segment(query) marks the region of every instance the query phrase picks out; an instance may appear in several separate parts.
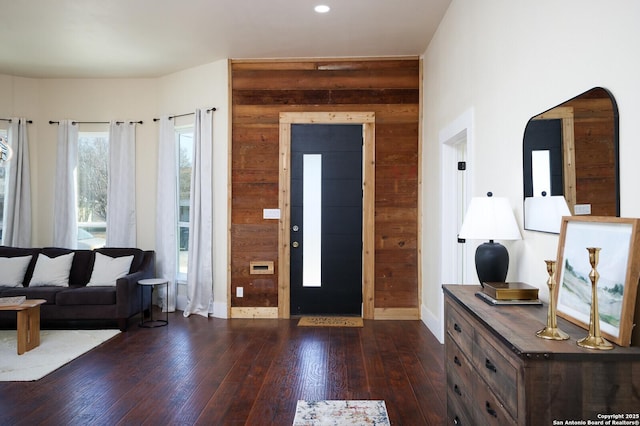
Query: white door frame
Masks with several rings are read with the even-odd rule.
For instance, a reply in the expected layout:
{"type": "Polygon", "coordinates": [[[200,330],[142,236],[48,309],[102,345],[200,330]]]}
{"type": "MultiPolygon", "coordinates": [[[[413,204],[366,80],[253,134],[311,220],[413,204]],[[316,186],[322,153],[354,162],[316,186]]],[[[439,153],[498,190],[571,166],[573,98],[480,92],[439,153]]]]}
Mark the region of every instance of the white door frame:
{"type": "MultiPolygon", "coordinates": [[[[474,255],[467,244],[461,250],[457,241],[461,218],[470,201],[473,190],[472,172],[473,146],[473,130],[474,114],[473,109],[469,109],[439,132],[439,142],[441,146],[441,162],[440,166],[442,179],[441,192],[441,251],[440,284],[461,284],[470,282],[469,266],[474,255]],[[466,171],[462,172],[457,170],[457,163],[463,158],[466,162],[466,171]],[[459,175],[464,172],[464,176],[459,175]]],[[[444,296],[441,290],[439,294],[440,318],[440,327],[436,336],[442,343],[444,340],[444,296]]]]}

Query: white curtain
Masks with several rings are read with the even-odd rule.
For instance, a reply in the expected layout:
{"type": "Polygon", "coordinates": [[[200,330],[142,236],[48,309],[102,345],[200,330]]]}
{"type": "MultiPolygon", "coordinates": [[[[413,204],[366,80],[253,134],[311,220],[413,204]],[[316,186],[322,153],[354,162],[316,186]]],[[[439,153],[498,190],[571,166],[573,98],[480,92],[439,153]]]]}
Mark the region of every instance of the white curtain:
{"type": "Polygon", "coordinates": [[[195,114],[194,137],[194,157],[191,183],[189,249],[187,281],[187,305],[184,311],[184,317],[194,314],[209,316],[209,307],[212,303],[213,291],[212,223],[212,199],[213,195],[212,186],[212,114],[205,110],[197,109],[195,114]]]}
{"type": "Polygon", "coordinates": [[[161,116],[160,121],[158,152],[157,183],[156,230],[156,272],[158,276],[168,280],[169,286],[168,300],[165,300],[165,292],[161,291],[157,292],[158,298],[164,311],[174,312],[176,307],[177,250],[178,248],[177,227],[177,151],[173,121],[167,116],[161,116]]]}
{"type": "Polygon", "coordinates": [[[8,142],[14,153],[12,159],[8,164],[6,177],[7,189],[3,214],[3,221],[2,244],[19,247],[31,247],[31,194],[29,153],[27,133],[27,120],[23,118],[11,118],[8,132],[8,142]]]}
{"type": "Polygon", "coordinates": [[[61,247],[76,248],[77,244],[77,193],[76,180],[78,156],[78,127],[70,120],[61,120],[58,127],[58,135],[56,169],[54,197],[54,220],[53,245],[61,247]]]}
{"type": "Polygon", "coordinates": [[[112,247],[136,247],[136,210],[135,199],[136,173],[135,168],[136,160],[135,156],[136,150],[136,123],[120,122],[111,121],[109,129],[109,154],[107,208],[107,228],[106,245],[112,247]]]}

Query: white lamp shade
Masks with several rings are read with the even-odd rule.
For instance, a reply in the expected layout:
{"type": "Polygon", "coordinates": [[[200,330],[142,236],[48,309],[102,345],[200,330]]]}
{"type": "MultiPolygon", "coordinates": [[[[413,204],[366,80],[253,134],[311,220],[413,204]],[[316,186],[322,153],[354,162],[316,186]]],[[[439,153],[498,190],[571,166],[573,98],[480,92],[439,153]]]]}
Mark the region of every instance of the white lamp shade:
{"type": "Polygon", "coordinates": [[[503,197],[474,197],[471,201],[458,236],[460,238],[466,239],[489,240],[516,240],[521,239],[521,234],[510,205],[508,199],[503,197]]]}
{"type": "Polygon", "coordinates": [[[525,210],[524,214],[525,220],[525,229],[533,230],[552,233],[560,233],[561,224],[563,216],[571,216],[569,209],[564,196],[549,196],[547,197],[526,197],[524,206],[525,210]]]}

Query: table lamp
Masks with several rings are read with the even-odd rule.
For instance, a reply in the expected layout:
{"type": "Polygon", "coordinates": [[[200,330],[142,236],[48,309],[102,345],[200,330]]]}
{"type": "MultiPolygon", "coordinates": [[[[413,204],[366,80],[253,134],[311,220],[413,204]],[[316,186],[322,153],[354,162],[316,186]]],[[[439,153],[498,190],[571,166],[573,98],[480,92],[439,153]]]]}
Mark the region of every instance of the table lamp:
{"type": "Polygon", "coordinates": [[[476,269],[480,283],[483,287],[485,282],[505,282],[509,263],[509,257],[507,249],[502,245],[493,240],[514,240],[521,239],[521,235],[510,205],[506,197],[493,197],[490,191],[486,197],[474,197],[471,201],[458,236],[460,239],[490,240],[477,247],[475,255],[476,269]]]}

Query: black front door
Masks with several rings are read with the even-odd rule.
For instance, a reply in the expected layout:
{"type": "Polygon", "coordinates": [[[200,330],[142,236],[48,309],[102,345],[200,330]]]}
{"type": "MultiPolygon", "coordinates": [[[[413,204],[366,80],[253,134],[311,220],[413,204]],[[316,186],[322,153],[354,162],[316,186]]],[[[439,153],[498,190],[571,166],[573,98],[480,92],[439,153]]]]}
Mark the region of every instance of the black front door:
{"type": "Polygon", "coordinates": [[[362,154],[363,134],[362,125],[326,124],[293,124],[291,128],[291,227],[290,231],[291,251],[290,290],[291,314],[328,314],[361,315],[362,303],[362,154]]]}
{"type": "Polygon", "coordinates": [[[524,181],[524,197],[541,197],[542,193],[533,193],[536,186],[533,162],[533,157],[536,152],[547,156],[550,184],[550,193],[544,195],[564,195],[563,166],[564,162],[562,132],[562,119],[545,119],[543,120],[532,120],[527,125],[524,138],[526,142],[524,150],[523,164],[525,180],[524,181]]]}

